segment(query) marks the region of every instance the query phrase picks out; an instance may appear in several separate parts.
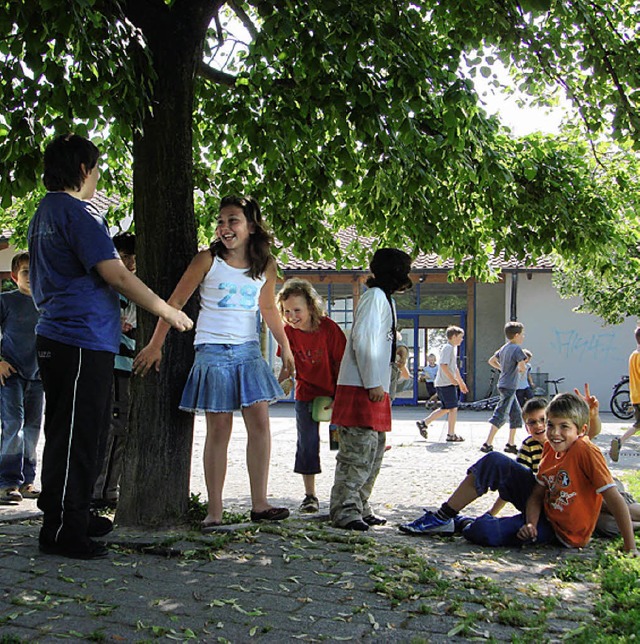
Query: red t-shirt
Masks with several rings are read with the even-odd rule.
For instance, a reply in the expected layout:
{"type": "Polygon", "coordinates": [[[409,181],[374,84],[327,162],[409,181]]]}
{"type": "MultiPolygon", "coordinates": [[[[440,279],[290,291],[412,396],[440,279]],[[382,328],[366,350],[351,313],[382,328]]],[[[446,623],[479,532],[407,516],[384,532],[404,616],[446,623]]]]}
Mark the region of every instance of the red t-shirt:
{"type": "Polygon", "coordinates": [[[295,400],[310,401],[319,396],[334,396],[340,365],[346,344],[346,338],[342,330],[334,321],[327,317],[322,317],[318,330],[311,332],[304,332],[285,324],[284,328],[294,357],[296,372],[295,400]]]}
{"type": "Polygon", "coordinates": [[[589,542],[599,516],[602,503],[602,492],[615,484],[601,452],[587,437],[580,437],[565,453],[556,453],[547,442],[544,447],[542,458],[537,475],[538,483],[543,485],[546,489],[543,505],[545,514],[553,526],[556,535],[561,542],[570,547],[582,548],[589,542]]]}

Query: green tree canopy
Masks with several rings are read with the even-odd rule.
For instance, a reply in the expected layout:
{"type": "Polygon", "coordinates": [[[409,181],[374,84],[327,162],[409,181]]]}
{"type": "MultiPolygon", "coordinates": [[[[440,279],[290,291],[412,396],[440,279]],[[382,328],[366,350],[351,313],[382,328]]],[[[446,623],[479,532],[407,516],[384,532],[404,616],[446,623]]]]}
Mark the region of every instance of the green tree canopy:
{"type": "MultiPolygon", "coordinates": [[[[621,229],[633,224],[617,193],[625,189],[599,170],[588,137],[616,139],[621,154],[630,155],[639,144],[637,8],[631,0],[601,4],[579,0],[471,0],[467,2],[338,0],[252,0],[6,0],[0,2],[0,204],[19,235],[33,210],[41,168],[41,148],[50,133],[70,130],[89,135],[103,149],[103,186],[121,195],[124,210],[133,204],[141,278],[167,297],[200,241],[211,238],[218,197],[233,191],[257,196],[278,238],[300,257],[335,256],[340,264],[361,260],[371,249],[338,249],[335,232],[349,225],[382,243],[435,253],[455,260],[455,275],[489,277],[488,259],[500,253],[526,260],[551,251],[566,259],[620,253],[621,229]],[[482,109],[473,78],[492,78],[491,64],[496,57],[509,66],[520,89],[541,100],[559,87],[580,112],[582,135],[513,137],[482,109]]],[[[152,522],[178,516],[185,507],[188,487],[189,421],[175,409],[190,360],[189,341],[171,334],[162,372],[141,385],[134,403],[131,478],[141,498],[154,499],[156,489],[173,488],[174,503],[124,504],[124,515],[130,522],[152,522]]],[[[142,315],[139,338],[149,338],[154,320],[142,315]]]]}

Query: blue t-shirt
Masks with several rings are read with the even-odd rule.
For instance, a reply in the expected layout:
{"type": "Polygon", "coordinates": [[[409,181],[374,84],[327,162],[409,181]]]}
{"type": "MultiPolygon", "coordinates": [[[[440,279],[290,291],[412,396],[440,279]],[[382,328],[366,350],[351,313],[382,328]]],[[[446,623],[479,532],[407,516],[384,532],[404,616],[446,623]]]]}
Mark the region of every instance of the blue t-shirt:
{"type": "Polygon", "coordinates": [[[31,296],[22,293],[18,290],[0,294],[0,327],[2,334],[0,345],[0,354],[4,360],[16,369],[18,375],[27,380],[39,380],[39,370],[37,361],[35,328],[38,320],[38,312],[31,296]]]}
{"type": "Polygon", "coordinates": [[[526,355],[520,345],[508,341],[495,355],[500,365],[500,375],[498,383],[499,388],[511,389],[516,390],[518,383],[520,374],[517,368],[518,363],[526,359],[526,355]]]}
{"type": "Polygon", "coordinates": [[[99,262],[119,258],[108,231],[105,220],[89,203],[79,200],[64,192],[52,192],[45,195],[29,225],[28,236],[30,259],[30,279],[33,298],[41,317],[35,329],[38,335],[66,344],[92,350],[117,353],[120,341],[120,310],[118,294],[100,276],[94,268],[99,262]]]}

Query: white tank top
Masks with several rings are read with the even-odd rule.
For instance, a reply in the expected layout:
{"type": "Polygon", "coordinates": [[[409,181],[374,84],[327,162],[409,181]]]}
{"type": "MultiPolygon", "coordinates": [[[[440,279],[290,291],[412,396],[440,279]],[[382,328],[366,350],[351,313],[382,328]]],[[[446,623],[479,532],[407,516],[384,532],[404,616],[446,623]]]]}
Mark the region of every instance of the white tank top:
{"type": "Polygon", "coordinates": [[[222,259],[216,256],[209,271],[200,285],[200,309],[197,324],[194,344],[240,344],[258,339],[257,315],[259,294],[266,279],[263,275],[254,280],[246,275],[246,268],[235,268],[229,265],[222,259]]]}

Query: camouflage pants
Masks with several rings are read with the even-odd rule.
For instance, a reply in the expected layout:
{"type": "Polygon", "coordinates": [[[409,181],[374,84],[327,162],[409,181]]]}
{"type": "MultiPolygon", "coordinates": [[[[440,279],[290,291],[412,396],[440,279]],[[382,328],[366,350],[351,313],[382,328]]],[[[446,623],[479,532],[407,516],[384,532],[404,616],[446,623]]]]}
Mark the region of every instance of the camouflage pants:
{"type": "Polygon", "coordinates": [[[386,438],[385,432],[378,432],[369,428],[340,426],[338,430],[339,434],[339,449],[336,459],[335,477],[330,500],[330,517],[334,526],[342,527],[355,520],[373,514],[368,501],[380,469],[385,448],[386,438]]]}

